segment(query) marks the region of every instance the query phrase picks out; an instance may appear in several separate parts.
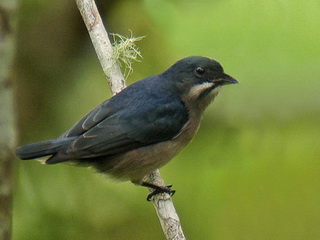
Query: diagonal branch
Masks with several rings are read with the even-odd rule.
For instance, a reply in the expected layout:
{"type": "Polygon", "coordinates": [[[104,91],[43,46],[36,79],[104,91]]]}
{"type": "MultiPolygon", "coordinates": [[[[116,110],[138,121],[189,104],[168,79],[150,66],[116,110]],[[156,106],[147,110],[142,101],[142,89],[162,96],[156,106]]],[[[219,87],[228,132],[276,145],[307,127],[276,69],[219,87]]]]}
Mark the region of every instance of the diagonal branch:
{"type": "MultiPolygon", "coordinates": [[[[94,0],[76,0],[77,5],[82,16],[89,33],[92,42],[99,59],[100,63],[109,83],[111,89],[114,94],[125,88],[125,82],[118,63],[113,59],[112,46],[108,37],[108,35],[105,29],[94,0]]],[[[165,235],[168,240],[184,240],[185,238],[184,234],[183,234],[179,218],[176,212],[172,201],[168,194],[159,194],[154,197],[153,202],[155,208],[165,235]]],[[[165,186],[163,179],[161,178],[158,169],[147,177],[148,182],[159,185],[165,186]]]]}
{"type": "Polygon", "coordinates": [[[102,68],[107,79],[110,87],[113,94],[120,92],[121,90],[125,88],[125,83],[123,75],[120,69],[119,65],[113,57],[112,46],[110,42],[109,38],[95,3],[94,0],[76,0],[77,5],[80,12],[82,16],[90,36],[92,42],[99,60],[102,68]]]}

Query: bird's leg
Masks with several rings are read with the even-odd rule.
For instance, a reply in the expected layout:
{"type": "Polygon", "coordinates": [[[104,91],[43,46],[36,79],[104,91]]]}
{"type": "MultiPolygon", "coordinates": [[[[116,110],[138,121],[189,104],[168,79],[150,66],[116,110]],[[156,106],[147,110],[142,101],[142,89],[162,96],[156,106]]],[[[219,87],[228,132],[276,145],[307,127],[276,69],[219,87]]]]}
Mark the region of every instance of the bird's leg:
{"type": "Polygon", "coordinates": [[[151,201],[151,200],[153,197],[154,196],[161,193],[166,193],[172,196],[175,194],[175,190],[173,190],[171,189],[172,185],[164,186],[159,186],[146,182],[142,182],[141,185],[142,186],[154,189],[154,191],[147,196],[147,201],[151,201]]]}

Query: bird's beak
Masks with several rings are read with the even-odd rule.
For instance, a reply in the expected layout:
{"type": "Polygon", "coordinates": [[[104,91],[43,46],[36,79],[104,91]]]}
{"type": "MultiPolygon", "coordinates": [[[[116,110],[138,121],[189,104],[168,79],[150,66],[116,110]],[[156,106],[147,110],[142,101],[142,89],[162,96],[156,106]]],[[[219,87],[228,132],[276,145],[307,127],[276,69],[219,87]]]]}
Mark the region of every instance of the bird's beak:
{"type": "Polygon", "coordinates": [[[235,84],[239,83],[236,79],[231,76],[227,74],[223,73],[223,74],[219,76],[220,77],[212,81],[215,83],[219,85],[235,84]]]}

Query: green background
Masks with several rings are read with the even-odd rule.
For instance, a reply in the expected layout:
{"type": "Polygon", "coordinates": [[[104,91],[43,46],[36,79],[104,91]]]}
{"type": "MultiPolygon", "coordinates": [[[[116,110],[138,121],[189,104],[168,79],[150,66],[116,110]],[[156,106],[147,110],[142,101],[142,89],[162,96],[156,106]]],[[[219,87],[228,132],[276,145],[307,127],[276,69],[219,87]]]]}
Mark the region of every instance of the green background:
{"type": "MultiPolygon", "coordinates": [[[[264,1],[242,0],[208,0],[186,1],[152,0],[144,1],[124,0],[120,1],[98,1],[98,6],[104,19],[108,31],[129,36],[131,30],[135,36],[147,36],[138,44],[143,56],[141,63],[134,63],[134,71],[128,80],[128,84],[163,71],[180,58],[192,55],[201,55],[215,58],[223,65],[226,72],[239,80],[241,84],[225,87],[213,104],[206,111],[201,128],[191,144],[161,171],[166,182],[172,184],[177,191],[174,200],[187,239],[251,240],[320,240],[320,95],[320,2],[316,0],[270,0],[264,1]]],[[[85,28],[74,1],[56,0],[22,0],[18,15],[17,55],[14,73],[16,83],[18,123],[20,134],[20,145],[57,137],[94,107],[111,95],[85,28]]],[[[74,239],[78,240],[97,239],[164,239],[160,226],[152,205],[145,200],[147,190],[128,183],[115,183],[89,169],[64,165],[44,166],[35,161],[24,162],[16,160],[13,232],[14,240],[39,239],[74,239]]]]}

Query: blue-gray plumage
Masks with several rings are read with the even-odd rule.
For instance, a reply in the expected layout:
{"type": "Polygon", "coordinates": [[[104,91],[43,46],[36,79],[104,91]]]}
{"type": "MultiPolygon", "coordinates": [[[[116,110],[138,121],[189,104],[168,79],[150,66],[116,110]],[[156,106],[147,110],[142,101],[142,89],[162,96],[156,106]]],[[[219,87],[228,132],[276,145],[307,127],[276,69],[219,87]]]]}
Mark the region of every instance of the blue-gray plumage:
{"type": "Polygon", "coordinates": [[[57,139],[35,143],[20,147],[15,151],[18,157],[25,160],[48,156],[46,164],[53,164],[67,161],[95,167],[99,171],[108,174],[116,179],[125,181],[129,180],[136,184],[152,187],[158,192],[172,192],[167,187],[156,186],[143,182],[143,178],[149,173],[162,166],[168,162],[188,144],[198,129],[203,112],[207,106],[217,95],[222,85],[238,83],[235,79],[224,73],[222,66],[215,60],[203,57],[188,57],[177,62],[164,73],[146,78],[131,85],[119,93],[104,102],[75,124],[72,128],[57,139]]]}

